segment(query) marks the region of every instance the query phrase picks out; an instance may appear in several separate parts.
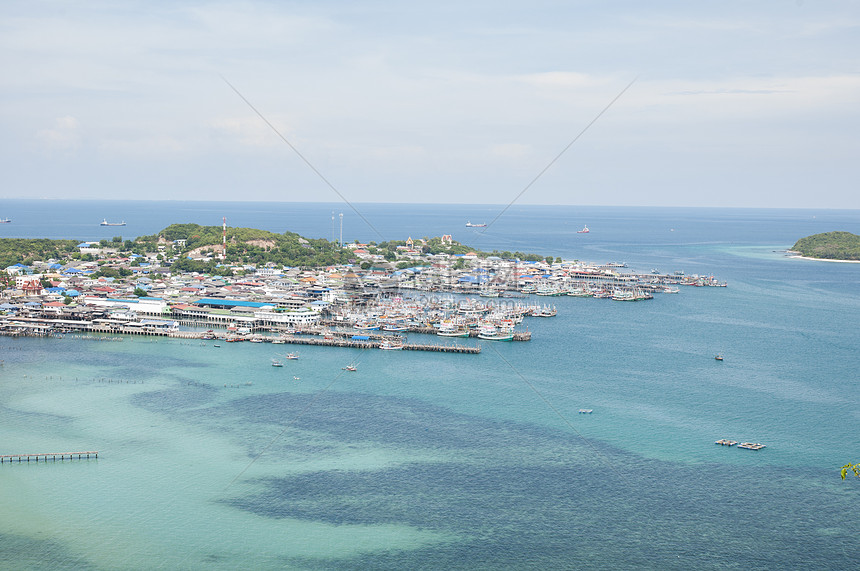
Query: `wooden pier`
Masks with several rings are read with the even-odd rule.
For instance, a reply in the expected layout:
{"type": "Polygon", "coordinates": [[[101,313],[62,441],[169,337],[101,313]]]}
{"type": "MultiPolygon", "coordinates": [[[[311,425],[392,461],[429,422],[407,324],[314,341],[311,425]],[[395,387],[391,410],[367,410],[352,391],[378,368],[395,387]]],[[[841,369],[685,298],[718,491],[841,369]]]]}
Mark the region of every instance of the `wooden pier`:
{"type": "MultiPolygon", "coordinates": [[[[356,339],[343,336],[320,337],[314,336],[282,336],[276,339],[282,340],[286,344],[294,344],[356,348],[361,349],[379,349],[384,342],[384,338],[380,339],[356,339]]],[[[450,353],[477,354],[481,352],[481,346],[451,345],[424,343],[402,343],[402,350],[443,352],[450,353]]]]}
{"type": "Polygon", "coordinates": [[[84,451],[80,452],[41,453],[0,455],[0,464],[7,462],[28,462],[32,461],[36,462],[43,461],[47,462],[49,459],[53,461],[61,460],[66,460],[98,458],[98,451],[84,451]]]}

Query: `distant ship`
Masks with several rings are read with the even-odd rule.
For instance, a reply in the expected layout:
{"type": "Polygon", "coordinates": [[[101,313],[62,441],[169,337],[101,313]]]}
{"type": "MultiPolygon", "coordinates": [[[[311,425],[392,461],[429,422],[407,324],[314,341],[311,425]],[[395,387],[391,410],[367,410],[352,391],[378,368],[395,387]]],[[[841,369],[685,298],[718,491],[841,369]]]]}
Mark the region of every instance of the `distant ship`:
{"type": "Polygon", "coordinates": [[[488,225],[485,223],[478,223],[474,224],[470,222],[466,222],[466,227],[485,227],[488,225]]]}
{"type": "Polygon", "coordinates": [[[105,219],[103,219],[103,221],[99,224],[102,226],[125,226],[126,224],[124,221],[120,222],[109,222],[105,219]]]}
{"type": "Polygon", "coordinates": [[[590,231],[587,226],[588,225],[585,225],[582,230],[577,231],[577,233],[589,233],[590,231]]]}
{"type": "Polygon", "coordinates": [[[11,223],[11,219],[7,218],[2,218],[4,219],[0,219],[0,223],[11,223]]]}

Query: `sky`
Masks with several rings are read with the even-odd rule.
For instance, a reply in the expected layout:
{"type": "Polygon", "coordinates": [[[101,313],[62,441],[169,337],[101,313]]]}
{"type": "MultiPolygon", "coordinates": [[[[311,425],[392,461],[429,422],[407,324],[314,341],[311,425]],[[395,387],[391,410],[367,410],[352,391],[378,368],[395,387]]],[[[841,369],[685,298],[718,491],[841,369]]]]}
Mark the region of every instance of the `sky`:
{"type": "Polygon", "coordinates": [[[760,207],[859,209],[860,117],[860,2],[819,0],[625,1],[600,0],[224,1],[149,0],[145,2],[4,0],[0,9],[0,198],[41,198],[448,203],[760,207]]]}

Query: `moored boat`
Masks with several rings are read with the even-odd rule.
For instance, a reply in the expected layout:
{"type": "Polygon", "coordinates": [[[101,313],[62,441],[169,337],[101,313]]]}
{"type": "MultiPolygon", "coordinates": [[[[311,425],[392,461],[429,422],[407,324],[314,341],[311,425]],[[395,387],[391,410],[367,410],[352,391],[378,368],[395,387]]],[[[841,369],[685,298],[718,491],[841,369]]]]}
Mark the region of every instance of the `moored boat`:
{"type": "Polygon", "coordinates": [[[501,341],[513,341],[513,332],[506,329],[502,330],[493,324],[488,323],[481,326],[478,333],[478,338],[486,340],[501,341]]]}

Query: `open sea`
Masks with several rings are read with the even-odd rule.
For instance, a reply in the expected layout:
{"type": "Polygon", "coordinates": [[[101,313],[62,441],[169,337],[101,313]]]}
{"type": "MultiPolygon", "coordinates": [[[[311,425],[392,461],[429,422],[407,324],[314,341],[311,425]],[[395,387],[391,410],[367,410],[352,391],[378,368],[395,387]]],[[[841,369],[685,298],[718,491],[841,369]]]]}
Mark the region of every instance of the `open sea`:
{"type": "Polygon", "coordinates": [[[39,237],[87,240],[153,234],[171,223],[244,226],[328,239],[339,238],[341,211],[345,242],[446,235],[477,248],[529,252],[597,262],[627,262],[629,269],[717,276],[728,288],[687,288],[637,304],[568,297],[531,299],[556,304],[557,317],[524,321],[534,336],[528,343],[483,342],[480,355],[241,344],[138,338],[0,339],[0,454],[99,450],[97,459],[0,465],[0,569],[134,570],[139,569],[469,569],[860,569],[860,479],[840,480],[840,466],[860,458],[860,265],[791,259],[783,251],[803,236],[836,229],[860,234],[860,211],[810,210],[513,206],[485,231],[464,224],[491,221],[503,208],[497,205],[355,204],[361,215],[341,204],[4,200],[0,203],[1,237],[39,237]],[[716,445],[720,438],[765,443],[761,452],[716,445]],[[301,358],[272,368],[270,358],[297,349],[301,358]],[[128,226],[100,227],[102,218],[128,226]],[[340,368],[357,361],[355,374],[340,368]]]}

